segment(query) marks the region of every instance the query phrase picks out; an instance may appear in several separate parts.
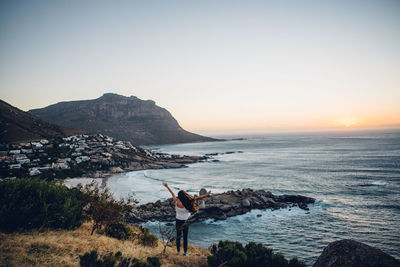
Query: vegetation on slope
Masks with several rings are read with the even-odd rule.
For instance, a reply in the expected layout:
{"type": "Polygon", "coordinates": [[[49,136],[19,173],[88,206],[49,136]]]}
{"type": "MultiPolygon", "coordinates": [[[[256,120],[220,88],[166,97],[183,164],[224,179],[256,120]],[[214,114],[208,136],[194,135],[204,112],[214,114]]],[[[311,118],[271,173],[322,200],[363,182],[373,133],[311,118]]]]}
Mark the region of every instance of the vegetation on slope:
{"type": "MultiPolygon", "coordinates": [[[[90,234],[92,226],[91,222],[85,222],[78,228],[74,230],[60,230],[32,231],[13,233],[12,234],[0,233],[0,266],[79,266],[79,257],[94,250],[101,256],[120,251],[123,257],[130,258],[135,258],[146,262],[148,257],[157,257],[160,259],[162,266],[207,266],[206,257],[211,254],[205,249],[199,248],[189,245],[189,257],[185,257],[176,253],[176,248],[172,245],[167,248],[167,254],[162,254],[163,246],[158,240],[155,247],[144,246],[140,243],[140,239],[132,240],[119,240],[96,232],[92,235],[90,234]]],[[[133,232],[138,233],[141,231],[136,227],[130,226],[133,232]]]]}
{"type": "Polygon", "coordinates": [[[115,200],[107,189],[101,189],[96,185],[80,186],[70,189],[60,182],[35,179],[13,179],[0,182],[0,241],[0,266],[111,266],[141,266],[145,267],[164,266],[272,266],[287,267],[303,267],[304,265],[296,259],[286,260],[281,254],[273,253],[271,249],[265,247],[261,244],[250,243],[243,247],[239,242],[223,241],[208,250],[189,246],[189,258],[177,254],[172,238],[175,232],[160,229],[162,242],[145,228],[128,225],[121,221],[124,213],[129,211],[134,206],[135,200],[115,200]]]}

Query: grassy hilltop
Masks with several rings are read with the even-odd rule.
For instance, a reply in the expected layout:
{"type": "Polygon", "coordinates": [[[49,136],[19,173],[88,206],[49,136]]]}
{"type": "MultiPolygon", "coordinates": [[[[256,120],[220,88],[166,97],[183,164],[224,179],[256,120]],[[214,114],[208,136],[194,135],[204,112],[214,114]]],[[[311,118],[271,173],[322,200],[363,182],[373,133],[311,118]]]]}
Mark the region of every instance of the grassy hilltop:
{"type": "MultiPolygon", "coordinates": [[[[177,254],[174,246],[167,247],[167,253],[162,255],[163,245],[158,240],[155,247],[147,247],[139,244],[139,240],[121,240],[96,233],[90,236],[91,228],[90,222],[85,222],[78,228],[74,230],[47,230],[41,233],[37,230],[26,232],[8,234],[0,232],[0,266],[79,266],[79,255],[95,250],[101,255],[105,255],[111,252],[115,254],[119,250],[124,258],[136,258],[145,262],[148,257],[159,257],[162,266],[207,266],[207,256],[211,255],[208,250],[189,245],[189,257],[185,257],[177,254]]],[[[135,232],[140,231],[135,227],[131,227],[135,232]]]]}

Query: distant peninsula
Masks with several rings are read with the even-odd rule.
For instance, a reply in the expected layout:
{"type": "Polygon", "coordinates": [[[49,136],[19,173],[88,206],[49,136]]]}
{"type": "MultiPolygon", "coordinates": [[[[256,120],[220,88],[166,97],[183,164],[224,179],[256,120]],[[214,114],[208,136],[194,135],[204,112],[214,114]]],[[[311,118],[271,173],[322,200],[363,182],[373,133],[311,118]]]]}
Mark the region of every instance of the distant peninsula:
{"type": "Polygon", "coordinates": [[[134,96],[128,97],[112,93],[107,93],[97,99],[62,102],[42,108],[28,111],[29,113],[38,117],[46,121],[70,128],[81,130],[87,133],[98,133],[106,135],[122,141],[128,141],[135,145],[156,145],[194,142],[217,141],[217,139],[203,136],[189,132],[183,129],[172,115],[165,109],[156,105],[155,101],[149,100],[142,100],[134,96]]]}

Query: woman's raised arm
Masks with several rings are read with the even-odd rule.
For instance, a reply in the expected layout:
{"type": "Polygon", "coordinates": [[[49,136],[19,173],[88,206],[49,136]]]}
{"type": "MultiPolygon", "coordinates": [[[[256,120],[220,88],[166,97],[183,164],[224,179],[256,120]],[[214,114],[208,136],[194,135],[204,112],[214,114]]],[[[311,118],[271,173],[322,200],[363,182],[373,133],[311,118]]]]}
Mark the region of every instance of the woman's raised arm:
{"type": "Polygon", "coordinates": [[[207,194],[202,195],[194,198],[196,199],[196,200],[204,198],[210,195],[211,193],[211,191],[208,191],[207,194]]]}
{"type": "Polygon", "coordinates": [[[171,194],[174,202],[175,205],[176,203],[176,197],[172,190],[170,189],[167,183],[163,182],[162,184],[166,187],[171,194]]]}

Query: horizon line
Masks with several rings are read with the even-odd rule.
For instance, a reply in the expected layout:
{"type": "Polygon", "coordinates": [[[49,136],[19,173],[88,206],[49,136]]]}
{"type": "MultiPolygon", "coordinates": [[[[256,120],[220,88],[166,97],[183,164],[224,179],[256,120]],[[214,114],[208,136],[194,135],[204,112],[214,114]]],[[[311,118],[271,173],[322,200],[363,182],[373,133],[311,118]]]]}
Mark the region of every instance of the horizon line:
{"type": "Polygon", "coordinates": [[[287,128],[283,127],[267,128],[258,128],[249,129],[251,128],[235,129],[203,129],[199,130],[193,129],[184,129],[195,133],[203,135],[217,135],[215,136],[232,135],[238,136],[241,135],[252,135],[275,134],[298,134],[305,133],[303,134],[322,133],[347,133],[354,132],[352,133],[363,132],[386,131],[400,131],[400,124],[391,124],[389,125],[366,126],[334,127],[299,127],[287,128]]]}

